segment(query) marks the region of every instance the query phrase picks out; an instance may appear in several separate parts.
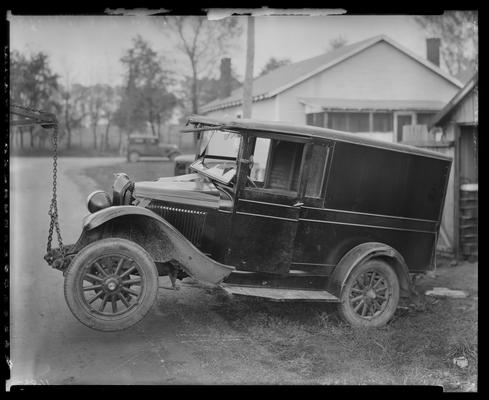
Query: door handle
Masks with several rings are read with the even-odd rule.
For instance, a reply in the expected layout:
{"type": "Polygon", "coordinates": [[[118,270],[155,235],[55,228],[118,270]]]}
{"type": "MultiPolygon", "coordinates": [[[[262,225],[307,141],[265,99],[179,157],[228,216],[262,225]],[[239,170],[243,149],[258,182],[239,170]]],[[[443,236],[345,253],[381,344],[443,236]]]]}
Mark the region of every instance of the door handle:
{"type": "Polygon", "coordinates": [[[293,206],[295,207],[299,207],[303,205],[304,205],[304,203],[300,201],[296,202],[293,206]]]}

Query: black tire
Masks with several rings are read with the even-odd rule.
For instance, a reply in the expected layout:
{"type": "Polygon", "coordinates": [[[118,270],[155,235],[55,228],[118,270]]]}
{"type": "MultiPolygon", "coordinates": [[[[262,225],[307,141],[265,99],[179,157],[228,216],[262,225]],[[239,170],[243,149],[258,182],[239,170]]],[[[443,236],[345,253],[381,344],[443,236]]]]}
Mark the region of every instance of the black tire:
{"type": "Polygon", "coordinates": [[[338,305],[338,312],[341,318],[346,322],[355,327],[380,327],[384,325],[391,319],[395,312],[399,301],[400,292],[398,276],[391,266],[382,260],[374,258],[356,266],[350,274],[342,291],[338,305]]]}
{"type": "Polygon", "coordinates": [[[157,296],[158,284],[158,275],[156,267],[151,257],[142,247],[131,241],[119,238],[108,238],[93,243],[82,249],[72,261],[66,273],[64,285],[64,293],[68,306],[75,317],[83,324],[93,329],[103,331],[116,331],[125,329],[139,322],[150,310],[157,296]]]}
{"type": "Polygon", "coordinates": [[[131,162],[138,162],[140,158],[140,156],[138,152],[130,152],[128,156],[128,161],[131,162]]]}

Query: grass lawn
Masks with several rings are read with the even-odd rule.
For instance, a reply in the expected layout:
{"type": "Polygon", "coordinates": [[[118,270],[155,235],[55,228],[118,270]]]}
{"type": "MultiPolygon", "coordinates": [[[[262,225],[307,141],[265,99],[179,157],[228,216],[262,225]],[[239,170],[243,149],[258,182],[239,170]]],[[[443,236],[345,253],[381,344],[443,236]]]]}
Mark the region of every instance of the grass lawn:
{"type": "MultiPolygon", "coordinates": [[[[216,295],[211,306],[198,309],[198,320],[214,321],[217,316],[225,322],[225,326],[214,324],[213,329],[245,336],[249,340],[241,343],[230,342],[217,349],[202,349],[203,358],[216,351],[239,355],[241,360],[257,356],[253,352],[253,342],[268,350],[267,355],[258,361],[266,368],[287,370],[300,377],[302,383],[331,384],[413,385],[441,385],[445,391],[477,391],[477,348],[478,318],[477,263],[463,263],[452,268],[446,260],[437,270],[435,278],[426,276],[417,283],[418,292],[422,294],[428,289],[438,286],[466,290],[471,295],[465,299],[438,299],[422,295],[423,305],[416,308],[406,305],[398,309],[392,321],[384,328],[372,330],[354,329],[338,320],[330,305],[305,303],[275,303],[254,299],[244,300],[237,298],[231,300],[223,296],[216,295]],[[453,358],[465,356],[469,365],[464,369],[454,365],[453,358]]],[[[107,190],[112,186],[114,172],[125,172],[135,181],[148,180],[173,175],[173,162],[157,162],[123,163],[110,166],[85,169],[86,174],[107,190]]],[[[189,321],[192,317],[191,307],[184,311],[189,321]]]]}

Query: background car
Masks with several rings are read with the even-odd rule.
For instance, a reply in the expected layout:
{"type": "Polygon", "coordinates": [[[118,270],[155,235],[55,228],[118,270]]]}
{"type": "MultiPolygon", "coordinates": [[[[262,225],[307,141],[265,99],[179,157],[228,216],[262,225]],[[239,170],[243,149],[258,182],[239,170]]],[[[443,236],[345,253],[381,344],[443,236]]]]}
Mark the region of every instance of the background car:
{"type": "Polygon", "coordinates": [[[181,153],[176,144],[162,143],[158,137],[150,135],[133,134],[129,136],[129,139],[127,149],[127,160],[130,162],[137,162],[143,157],[166,157],[172,160],[181,153]]]}
{"type": "Polygon", "coordinates": [[[179,155],[174,158],[175,165],[174,170],[174,175],[177,176],[191,173],[190,166],[195,160],[195,154],[181,154],[183,155],[179,155]]]}

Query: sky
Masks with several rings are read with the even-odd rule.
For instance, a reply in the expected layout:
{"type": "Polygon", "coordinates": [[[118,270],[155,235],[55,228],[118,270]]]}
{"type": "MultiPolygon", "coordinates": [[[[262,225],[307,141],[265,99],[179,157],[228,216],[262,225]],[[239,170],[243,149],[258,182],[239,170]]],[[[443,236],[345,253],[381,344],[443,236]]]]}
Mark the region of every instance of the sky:
{"type": "MultiPolygon", "coordinates": [[[[150,43],[153,49],[178,62],[185,61],[177,57],[174,48],[175,44],[164,34],[155,17],[147,16],[23,16],[9,15],[10,29],[10,48],[26,53],[42,51],[49,55],[51,68],[61,76],[62,84],[67,80],[85,85],[92,85],[97,83],[122,84],[123,71],[120,59],[126,50],[130,48],[132,39],[139,34],[150,43]]],[[[255,18],[255,59],[254,72],[257,76],[270,57],[287,58],[294,62],[309,58],[325,52],[331,39],[341,36],[352,43],[381,34],[387,35],[415,53],[425,58],[427,33],[419,28],[411,16],[312,16],[308,17],[286,16],[263,16],[255,18]]],[[[244,78],[246,46],[244,33],[242,39],[237,41],[235,48],[222,55],[231,57],[233,67],[240,79],[244,78]]]]}

